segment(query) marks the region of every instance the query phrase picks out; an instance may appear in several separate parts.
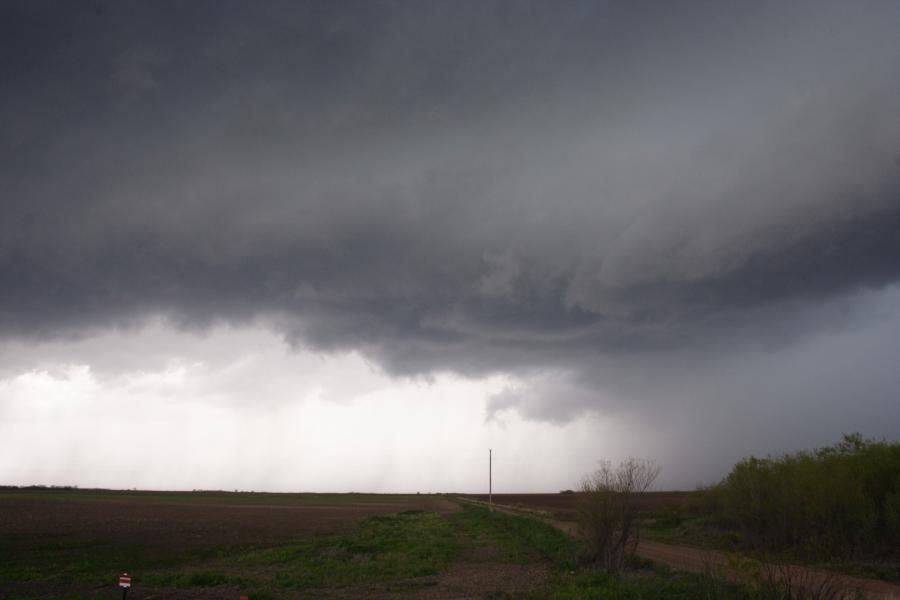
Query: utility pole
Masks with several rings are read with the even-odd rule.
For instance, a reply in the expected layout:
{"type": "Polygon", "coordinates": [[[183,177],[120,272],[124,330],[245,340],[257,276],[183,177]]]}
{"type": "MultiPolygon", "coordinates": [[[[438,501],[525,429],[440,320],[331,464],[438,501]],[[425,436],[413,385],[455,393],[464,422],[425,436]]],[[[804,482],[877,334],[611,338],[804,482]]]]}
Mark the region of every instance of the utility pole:
{"type": "Polygon", "coordinates": [[[489,508],[491,512],[493,511],[492,500],[492,449],[489,449],[489,508]]]}

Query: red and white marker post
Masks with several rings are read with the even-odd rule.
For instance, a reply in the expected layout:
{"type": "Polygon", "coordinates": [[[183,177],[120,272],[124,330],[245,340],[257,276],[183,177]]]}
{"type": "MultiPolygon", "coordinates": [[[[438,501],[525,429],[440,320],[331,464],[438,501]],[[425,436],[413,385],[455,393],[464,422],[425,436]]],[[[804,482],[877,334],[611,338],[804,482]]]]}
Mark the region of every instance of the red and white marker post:
{"type": "Polygon", "coordinates": [[[131,586],[131,582],[132,578],[126,573],[123,573],[119,578],[119,586],[123,592],[123,600],[127,597],[127,593],[131,586]]]}

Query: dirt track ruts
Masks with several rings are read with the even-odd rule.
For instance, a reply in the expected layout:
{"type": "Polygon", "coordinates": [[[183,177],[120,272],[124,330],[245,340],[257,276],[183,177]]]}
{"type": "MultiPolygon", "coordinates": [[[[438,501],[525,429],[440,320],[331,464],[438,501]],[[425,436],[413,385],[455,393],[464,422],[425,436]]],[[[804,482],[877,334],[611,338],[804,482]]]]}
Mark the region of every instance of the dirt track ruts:
{"type": "MultiPolygon", "coordinates": [[[[795,588],[820,589],[824,586],[844,590],[845,598],[861,597],[872,600],[900,600],[900,585],[878,580],[858,578],[834,572],[793,565],[763,565],[763,569],[778,579],[789,578],[795,588]]],[[[745,580],[747,576],[730,568],[728,554],[715,550],[644,540],[640,540],[636,554],[643,558],[689,572],[700,573],[714,572],[733,581],[745,580]]],[[[571,536],[578,536],[577,526],[574,522],[557,520],[516,507],[509,507],[493,503],[494,509],[511,514],[526,514],[542,520],[571,536]]],[[[488,503],[468,498],[462,500],[483,505],[488,503]]]]}

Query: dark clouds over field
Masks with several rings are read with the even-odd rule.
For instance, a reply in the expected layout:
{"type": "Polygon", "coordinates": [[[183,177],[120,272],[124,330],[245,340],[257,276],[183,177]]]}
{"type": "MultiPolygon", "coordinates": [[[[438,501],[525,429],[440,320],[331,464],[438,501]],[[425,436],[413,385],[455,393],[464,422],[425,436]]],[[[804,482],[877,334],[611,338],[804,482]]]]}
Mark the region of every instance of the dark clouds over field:
{"type": "MultiPolygon", "coordinates": [[[[162,315],[181,328],[200,331],[218,322],[268,326],[296,345],[322,350],[358,350],[393,374],[513,372],[533,385],[495,396],[493,409],[515,407],[531,417],[563,422],[589,409],[612,413],[684,408],[700,426],[765,437],[780,426],[803,444],[858,425],[878,435],[895,435],[900,382],[888,357],[900,355],[900,313],[896,305],[900,258],[900,3],[876,2],[635,3],[631,2],[89,3],[4,3],[0,15],[3,93],[0,97],[0,336],[32,342],[93,335],[162,315]],[[862,411],[848,409],[848,391],[862,411]]],[[[693,436],[698,425],[669,423],[672,430],[693,436]]]]}

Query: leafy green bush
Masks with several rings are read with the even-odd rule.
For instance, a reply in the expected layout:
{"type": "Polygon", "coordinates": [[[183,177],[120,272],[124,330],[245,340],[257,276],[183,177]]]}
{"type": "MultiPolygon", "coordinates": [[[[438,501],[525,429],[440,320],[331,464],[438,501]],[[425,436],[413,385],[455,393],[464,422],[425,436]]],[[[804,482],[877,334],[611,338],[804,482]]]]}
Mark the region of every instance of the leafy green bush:
{"type": "Polygon", "coordinates": [[[792,552],[813,558],[831,558],[863,553],[867,554],[898,547],[900,535],[900,444],[865,440],[860,434],[845,435],[838,444],[811,452],[799,452],[775,458],[748,458],[738,463],[715,491],[715,514],[721,523],[741,530],[747,540],[760,549],[792,552]]]}

